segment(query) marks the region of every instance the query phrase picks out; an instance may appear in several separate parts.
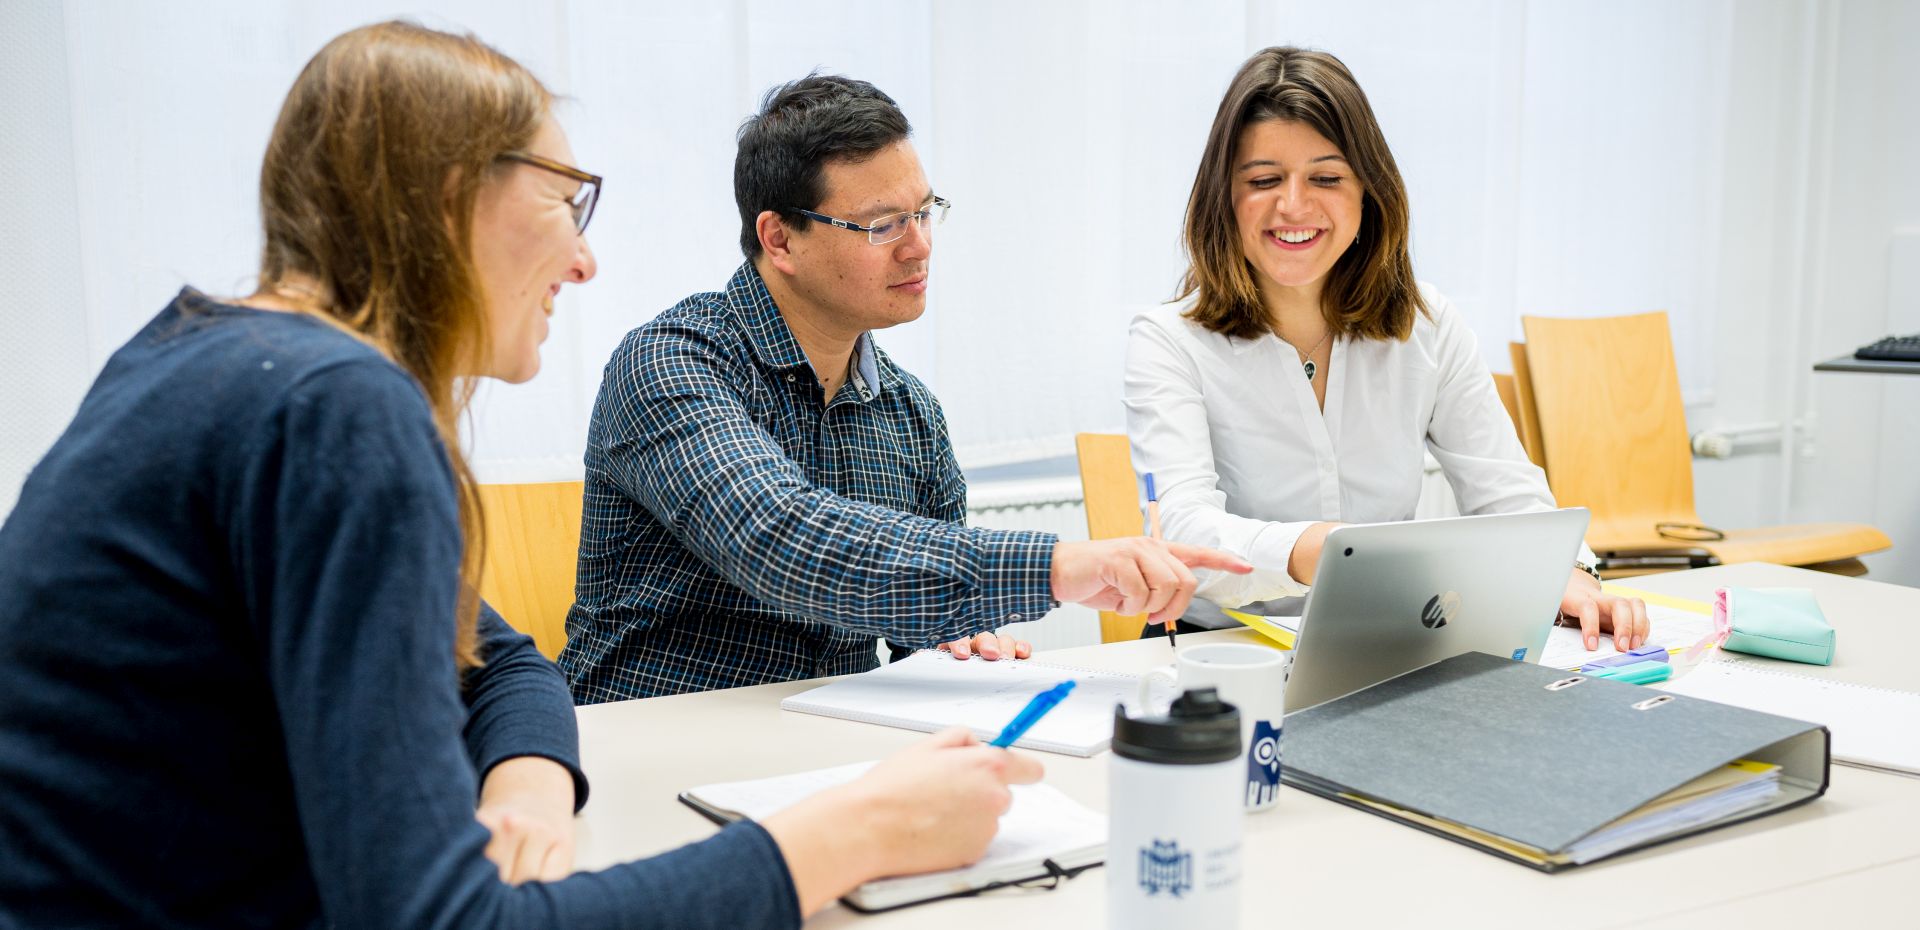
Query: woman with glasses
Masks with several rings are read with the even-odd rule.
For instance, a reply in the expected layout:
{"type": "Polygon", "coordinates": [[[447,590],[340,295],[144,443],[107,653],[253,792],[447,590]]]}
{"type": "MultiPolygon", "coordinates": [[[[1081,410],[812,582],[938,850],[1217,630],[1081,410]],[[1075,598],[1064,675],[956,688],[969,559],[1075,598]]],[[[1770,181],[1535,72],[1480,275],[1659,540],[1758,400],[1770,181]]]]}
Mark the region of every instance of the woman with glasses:
{"type": "MultiPolygon", "coordinates": [[[[1235,75],[1212,124],[1188,204],[1184,236],[1190,264],[1174,305],[1140,314],[1131,324],[1124,393],[1135,466],[1157,478],[1165,537],[1240,554],[1257,567],[1248,576],[1213,573],[1204,578],[1186,620],[1198,626],[1233,626],[1217,607],[1241,607],[1271,614],[1298,613],[1299,599],[1313,579],[1323,539],[1336,524],[1410,520],[1419,496],[1425,451],[1440,461],[1464,514],[1550,510],[1555,504],[1541,470],[1528,462],[1467,326],[1443,295],[1414,279],[1408,244],[1410,221],[1405,186],[1364,93],[1343,63],[1326,53],[1276,46],[1253,55],[1235,75]]],[[[1560,611],[1579,622],[1590,650],[1605,630],[1622,651],[1642,645],[1648,632],[1644,603],[1605,595],[1585,561],[1571,566],[1560,611]]]]}
{"type": "Polygon", "coordinates": [[[981,855],[1009,801],[1007,782],[1036,780],[1039,764],[951,733],[886,759],[860,780],[656,858],[571,877],[572,813],[586,798],[570,699],[556,670],[476,598],[482,521],[455,427],[479,375],[520,382],[534,376],[556,294],[596,273],[584,236],[601,180],[575,168],[546,90],[527,70],[476,40],[388,22],[331,41],[295,80],[266,151],[260,183],[265,240],[258,291],[229,302],[186,289],[110,359],[66,432],[32,473],[0,534],[0,907],[0,926],[683,927],[791,926],[864,879],[961,865],[981,855]]]}

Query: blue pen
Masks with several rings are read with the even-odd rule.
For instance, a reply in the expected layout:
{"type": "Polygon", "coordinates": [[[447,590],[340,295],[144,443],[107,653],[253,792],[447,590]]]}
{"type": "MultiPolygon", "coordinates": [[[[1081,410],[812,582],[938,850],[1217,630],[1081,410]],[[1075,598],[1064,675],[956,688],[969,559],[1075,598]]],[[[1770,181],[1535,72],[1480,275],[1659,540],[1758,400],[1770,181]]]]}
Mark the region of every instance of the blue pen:
{"type": "Polygon", "coordinates": [[[989,745],[1006,749],[1010,746],[1071,692],[1076,683],[1070,679],[1036,695],[989,745]]]}
{"type": "MultiPolygon", "coordinates": [[[[1156,539],[1162,539],[1158,499],[1153,473],[1144,473],[1147,502],[1147,511],[1149,535],[1156,539]]],[[[1176,631],[1177,619],[1166,623],[1166,631],[1170,647],[1177,647],[1176,631]]]]}

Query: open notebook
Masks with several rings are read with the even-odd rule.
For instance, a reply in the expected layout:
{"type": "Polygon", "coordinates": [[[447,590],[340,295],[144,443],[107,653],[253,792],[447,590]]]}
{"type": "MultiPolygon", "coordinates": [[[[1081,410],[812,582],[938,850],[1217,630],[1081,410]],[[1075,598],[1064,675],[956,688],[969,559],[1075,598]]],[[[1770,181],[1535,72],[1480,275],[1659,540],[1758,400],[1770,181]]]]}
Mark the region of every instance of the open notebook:
{"type": "MultiPolygon", "coordinates": [[[[1103,861],[1107,832],[1107,819],[1045,784],[1011,786],[1013,800],[983,858],[970,866],[939,872],[879,879],[865,883],[841,899],[852,909],[870,912],[1012,885],[1070,876],[1103,861]]],[[[700,786],[683,792],[678,798],[715,822],[725,824],[742,818],[763,819],[825,788],[851,781],[876,763],[860,763],[757,780],[700,786]]]]}
{"type": "Polygon", "coordinates": [[[1920,694],[1851,684],[1796,674],[1775,663],[1760,663],[1722,657],[1715,661],[1703,662],[1688,673],[1662,687],[1665,691],[1825,725],[1832,732],[1832,755],[1834,762],[1908,775],[1920,775],[1920,694]]]}
{"type": "MultiPolygon", "coordinates": [[[[781,702],[782,709],[928,732],[952,726],[966,726],[984,741],[994,738],[1038,693],[1069,679],[1078,682],[1073,692],[1014,743],[1014,747],[1086,757],[1106,749],[1111,740],[1114,704],[1123,703],[1136,715],[1140,678],[1134,675],[1049,664],[1032,660],[957,660],[945,652],[924,651],[889,665],[790,696],[781,702]]],[[[1172,695],[1157,683],[1152,699],[1163,705],[1172,695]]]]}

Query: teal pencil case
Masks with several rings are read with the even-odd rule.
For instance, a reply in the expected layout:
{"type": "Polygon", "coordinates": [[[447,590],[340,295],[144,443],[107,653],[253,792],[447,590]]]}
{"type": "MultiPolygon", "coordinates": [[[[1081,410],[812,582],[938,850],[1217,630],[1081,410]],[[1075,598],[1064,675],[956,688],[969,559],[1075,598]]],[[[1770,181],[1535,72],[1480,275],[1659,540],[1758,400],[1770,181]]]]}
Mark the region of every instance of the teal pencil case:
{"type": "Polygon", "coordinates": [[[1728,631],[1722,648],[1745,653],[1812,664],[1831,665],[1835,650],[1835,631],[1827,621],[1811,590],[1802,588],[1742,588],[1729,587],[1716,590],[1715,609],[1716,627],[1728,631]]]}

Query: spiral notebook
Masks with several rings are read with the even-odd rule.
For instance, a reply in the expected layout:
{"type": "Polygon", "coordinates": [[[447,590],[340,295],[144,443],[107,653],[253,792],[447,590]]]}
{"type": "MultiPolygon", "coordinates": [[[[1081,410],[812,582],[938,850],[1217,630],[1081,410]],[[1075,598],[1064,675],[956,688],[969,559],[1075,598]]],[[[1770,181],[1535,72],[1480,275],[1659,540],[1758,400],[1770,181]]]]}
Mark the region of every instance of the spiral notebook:
{"type": "MultiPolygon", "coordinates": [[[[1077,683],[1072,693],[1014,743],[1014,747],[1086,757],[1106,749],[1110,743],[1115,703],[1126,705],[1130,714],[1137,714],[1140,676],[1025,660],[957,660],[945,652],[923,651],[872,671],[848,677],[783,699],[781,709],[926,732],[963,725],[984,741],[994,738],[1036,694],[1069,679],[1077,683]]],[[[1172,695],[1157,681],[1150,701],[1163,705],[1172,695]]]]}
{"type": "MultiPolygon", "coordinates": [[[[1011,786],[1012,804],[1000,818],[997,831],[981,859],[963,867],[938,872],[882,878],[866,882],[840,900],[856,911],[869,913],[1006,887],[1049,888],[1103,862],[1107,835],[1107,817],[1076,802],[1057,789],[1043,783],[1011,786]]],[[[709,819],[723,825],[742,818],[763,819],[823,789],[854,780],[876,763],[864,762],[756,780],[700,786],[681,793],[679,799],[709,819]]]]}
{"type": "Polygon", "coordinates": [[[1920,694],[1847,683],[1797,674],[1771,662],[1766,664],[1722,657],[1716,661],[1705,662],[1662,688],[1669,692],[1824,725],[1831,731],[1833,762],[1905,775],[1920,776],[1920,694]]]}

